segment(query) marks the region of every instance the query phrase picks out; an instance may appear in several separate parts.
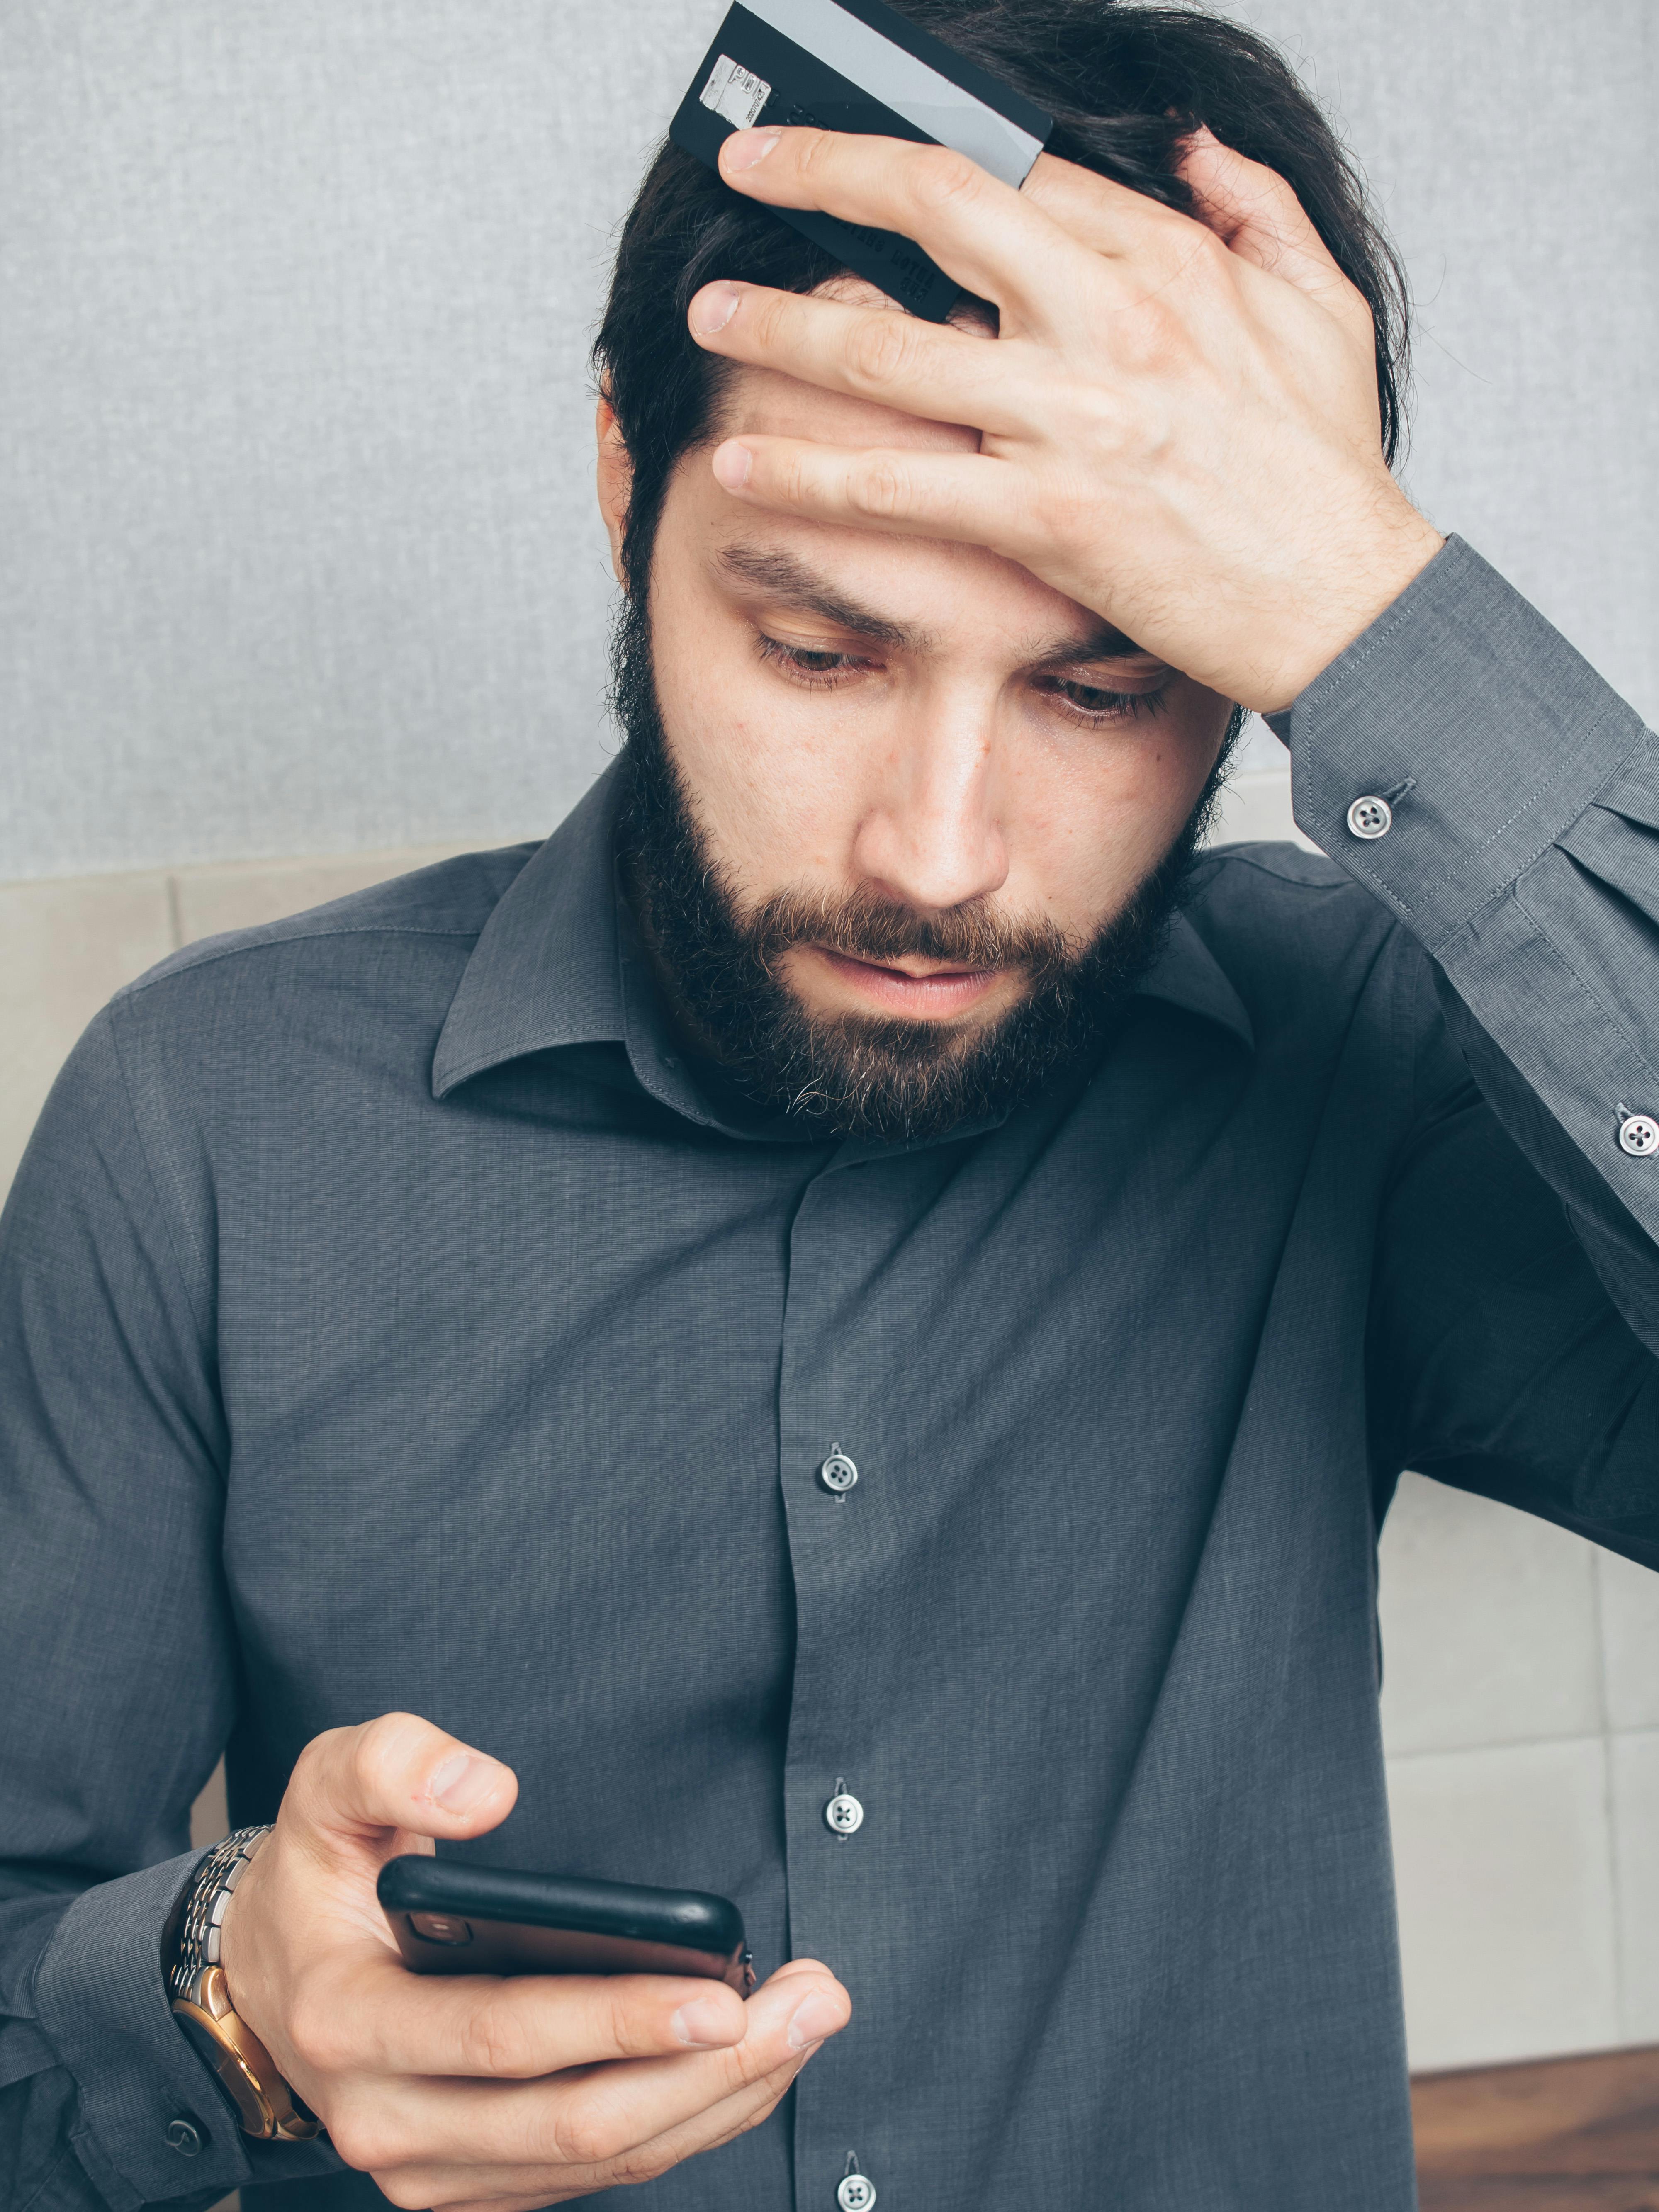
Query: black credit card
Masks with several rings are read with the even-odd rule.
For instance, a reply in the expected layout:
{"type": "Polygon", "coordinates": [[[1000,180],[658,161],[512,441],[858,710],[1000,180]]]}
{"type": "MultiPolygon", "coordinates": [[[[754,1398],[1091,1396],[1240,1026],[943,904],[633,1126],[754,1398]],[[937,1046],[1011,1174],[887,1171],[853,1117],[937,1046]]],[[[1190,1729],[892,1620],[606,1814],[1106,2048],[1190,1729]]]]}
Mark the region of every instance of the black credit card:
{"type": "MultiPolygon", "coordinates": [[[[755,125],[804,125],[951,146],[1014,188],[1023,183],[1053,127],[1053,117],[878,0],[752,0],[731,7],[670,127],[672,140],[716,170],[720,144],[734,131],[755,125]]],[[[946,319],[961,289],[915,243],[890,232],[851,224],[818,211],[777,208],[771,210],[916,314],[939,323],[946,319]]]]}

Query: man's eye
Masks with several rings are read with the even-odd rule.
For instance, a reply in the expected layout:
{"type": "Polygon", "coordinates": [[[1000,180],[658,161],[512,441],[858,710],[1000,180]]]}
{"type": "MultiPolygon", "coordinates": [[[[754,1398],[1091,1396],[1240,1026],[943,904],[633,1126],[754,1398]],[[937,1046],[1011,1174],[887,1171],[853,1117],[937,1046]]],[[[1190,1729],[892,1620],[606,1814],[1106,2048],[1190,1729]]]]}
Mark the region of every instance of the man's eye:
{"type": "Polygon", "coordinates": [[[1060,702],[1079,718],[1095,721],[1121,720],[1155,714],[1164,704],[1168,687],[1167,680],[1152,690],[1120,691],[1061,678],[1042,678],[1036,689],[1060,702]]]}
{"type": "Polygon", "coordinates": [[[790,645],[761,633],[758,642],[761,659],[781,667],[787,674],[812,688],[823,688],[868,665],[853,655],[828,650],[817,650],[790,645]]]}

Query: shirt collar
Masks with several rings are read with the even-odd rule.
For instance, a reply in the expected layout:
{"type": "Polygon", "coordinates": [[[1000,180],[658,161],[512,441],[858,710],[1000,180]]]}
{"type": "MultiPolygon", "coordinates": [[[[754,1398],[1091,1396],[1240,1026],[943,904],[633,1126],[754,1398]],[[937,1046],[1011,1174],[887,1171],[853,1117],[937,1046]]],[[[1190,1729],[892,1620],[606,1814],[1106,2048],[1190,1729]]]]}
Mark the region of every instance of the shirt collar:
{"type": "Polygon", "coordinates": [[[614,830],[621,797],[619,763],[613,763],[554,834],[535,851],[498,902],[477,939],[438,1038],[432,1069],[432,1091],[440,1100],[468,1079],[507,1060],[556,1046],[622,1039],[625,1033],[614,871],[614,830]]]}
{"type": "MultiPolygon", "coordinates": [[[[640,1082],[663,1103],[704,1126],[721,1126],[695,1090],[662,1021],[646,961],[622,906],[616,881],[614,835],[621,799],[620,763],[613,763],[556,832],[534,853],[497,903],[477,939],[439,1036],[432,1068],[432,1093],[441,1100],[470,1078],[513,1059],[558,1046],[602,1042],[623,1042],[640,1082]]],[[[1253,1050],[1255,1040],[1249,1013],[1224,970],[1186,915],[1176,915],[1161,955],[1137,988],[1140,996],[1159,999],[1224,1028],[1253,1050]]]]}
{"type": "Polygon", "coordinates": [[[1255,1042],[1251,1018],[1234,985],[1185,911],[1175,915],[1161,954],[1137,987],[1138,996],[1159,999],[1226,1029],[1253,1053],[1255,1042]]]}

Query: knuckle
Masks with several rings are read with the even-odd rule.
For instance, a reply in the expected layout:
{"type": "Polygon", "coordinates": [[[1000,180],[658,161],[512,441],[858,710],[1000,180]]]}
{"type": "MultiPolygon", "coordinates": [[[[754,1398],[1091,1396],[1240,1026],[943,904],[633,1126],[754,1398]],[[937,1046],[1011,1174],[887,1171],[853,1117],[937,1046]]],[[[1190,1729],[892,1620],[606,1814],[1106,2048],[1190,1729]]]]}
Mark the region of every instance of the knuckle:
{"type": "Polygon", "coordinates": [[[541,2070],[532,2048],[525,2022],[510,2009],[501,1994],[493,1990],[480,1997],[461,2024],[461,2045],[467,2069],[489,2077],[528,2078],[541,2070]]]}
{"type": "Polygon", "coordinates": [[[908,502],[908,482],[903,471],[895,462],[877,458],[870,461],[851,479],[851,502],[858,511],[876,520],[892,520],[906,511],[908,502]]]}
{"type": "Polygon", "coordinates": [[[337,2107],[330,2112],[328,2121],[329,2141],[343,2162],[353,2170],[367,2172],[392,2166],[397,2149],[387,2139],[386,2130],[368,2111],[350,2106],[343,2111],[337,2107]]]}
{"type": "Polygon", "coordinates": [[[318,1733],[303,1746],[295,1763],[289,1786],[291,1790],[296,1783],[313,1778],[328,1759],[331,1753],[350,1732],[346,1728],[335,1728],[318,1733]]]}
{"type": "Polygon", "coordinates": [[[647,2145],[629,2148],[606,2160],[607,2180],[619,2185],[638,2185],[658,2179],[676,2162],[672,2155],[647,2145]]]}
{"type": "Polygon", "coordinates": [[[902,376],[911,362],[914,343],[905,325],[904,317],[878,309],[863,316],[852,331],[848,349],[850,367],[855,377],[866,385],[883,389],[902,376]]]}
{"type": "Polygon", "coordinates": [[[613,1984],[601,1991],[595,2023],[596,2038],[603,2039],[606,2046],[629,2056],[653,2055],[662,2047],[662,2039],[636,2009],[636,2002],[613,1984]]]}
{"type": "Polygon", "coordinates": [[[380,1782],[407,1752],[409,1734],[420,1725],[411,1715],[393,1712],[381,1715],[360,1727],[352,1750],[353,1765],[359,1780],[370,1784],[380,1782]]]}
{"type": "Polygon", "coordinates": [[[811,174],[827,158],[834,158],[836,135],[827,131],[812,128],[799,129],[793,143],[797,171],[803,175],[811,174]]]}
{"type": "Polygon", "coordinates": [[[557,2162],[580,2166],[609,2165],[624,2155],[632,2147],[618,2130],[615,2119],[593,2098],[579,2096],[554,2117],[551,2129],[553,2154],[557,2162]]]}
{"type": "Polygon", "coordinates": [[[926,149],[915,161],[910,172],[909,188],[914,203],[925,212],[938,210],[958,204],[969,204],[978,197],[984,182],[984,173],[969,159],[949,149],[926,149]]]}

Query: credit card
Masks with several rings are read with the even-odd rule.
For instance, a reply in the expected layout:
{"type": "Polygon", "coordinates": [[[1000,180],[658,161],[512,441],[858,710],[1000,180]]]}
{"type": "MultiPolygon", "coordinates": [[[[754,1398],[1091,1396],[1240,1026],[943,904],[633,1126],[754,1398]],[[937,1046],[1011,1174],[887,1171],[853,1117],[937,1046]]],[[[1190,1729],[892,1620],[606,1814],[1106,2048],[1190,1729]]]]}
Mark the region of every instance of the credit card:
{"type": "MultiPolygon", "coordinates": [[[[732,131],[758,125],[802,125],[951,146],[1015,189],[1022,184],[1054,126],[1049,114],[878,0],[751,0],[731,7],[669,129],[672,141],[716,170],[720,145],[732,131]]],[[[961,290],[915,243],[890,232],[848,223],[816,210],[778,208],[771,211],[921,317],[942,323],[961,290]]]]}

